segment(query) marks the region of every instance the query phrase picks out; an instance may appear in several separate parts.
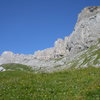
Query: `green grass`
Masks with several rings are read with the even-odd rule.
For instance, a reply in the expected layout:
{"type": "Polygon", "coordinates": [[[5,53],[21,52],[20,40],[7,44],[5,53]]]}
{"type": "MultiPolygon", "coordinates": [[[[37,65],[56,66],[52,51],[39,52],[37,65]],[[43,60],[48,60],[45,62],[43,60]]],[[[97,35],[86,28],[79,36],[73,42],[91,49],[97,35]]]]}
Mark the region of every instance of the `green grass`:
{"type": "Polygon", "coordinates": [[[16,64],[13,63],[9,64],[4,64],[1,66],[7,70],[12,70],[15,71],[13,70],[17,71],[15,70],[22,71],[26,71],[33,72],[33,71],[32,67],[20,64],[16,64]]]}
{"type": "Polygon", "coordinates": [[[90,67],[82,69],[77,69],[64,71],[52,73],[37,73],[37,74],[29,72],[28,70],[28,72],[16,70],[17,71],[10,71],[0,72],[0,100],[100,100],[100,68],[97,68],[90,67]]]}

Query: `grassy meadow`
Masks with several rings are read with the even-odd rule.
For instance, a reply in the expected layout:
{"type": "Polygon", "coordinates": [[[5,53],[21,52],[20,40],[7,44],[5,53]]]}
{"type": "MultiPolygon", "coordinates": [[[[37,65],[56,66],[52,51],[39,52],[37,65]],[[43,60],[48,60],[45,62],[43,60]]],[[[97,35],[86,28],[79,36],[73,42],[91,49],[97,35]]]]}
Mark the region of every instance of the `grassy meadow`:
{"type": "Polygon", "coordinates": [[[80,69],[76,69],[58,72],[52,73],[32,73],[32,72],[28,70],[28,71],[19,70],[11,71],[0,72],[0,100],[100,100],[100,68],[99,68],[87,67],[89,68],[80,69]]]}

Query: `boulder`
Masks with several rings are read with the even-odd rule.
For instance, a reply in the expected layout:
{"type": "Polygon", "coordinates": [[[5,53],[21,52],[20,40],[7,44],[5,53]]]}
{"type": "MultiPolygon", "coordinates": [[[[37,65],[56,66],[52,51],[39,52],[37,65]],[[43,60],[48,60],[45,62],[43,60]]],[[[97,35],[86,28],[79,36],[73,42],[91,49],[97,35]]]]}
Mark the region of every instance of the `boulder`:
{"type": "Polygon", "coordinates": [[[2,71],[6,71],[1,65],[0,68],[0,73],[2,71]]]}

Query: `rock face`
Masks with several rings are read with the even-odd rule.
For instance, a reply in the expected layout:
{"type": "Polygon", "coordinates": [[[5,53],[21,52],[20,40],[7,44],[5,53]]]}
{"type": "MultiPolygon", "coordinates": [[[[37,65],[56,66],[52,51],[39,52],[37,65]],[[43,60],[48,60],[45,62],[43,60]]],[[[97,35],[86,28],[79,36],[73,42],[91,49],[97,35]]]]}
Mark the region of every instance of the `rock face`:
{"type": "MultiPolygon", "coordinates": [[[[15,54],[11,52],[4,52],[0,57],[0,64],[11,63],[17,63],[22,64],[29,65],[35,68],[40,68],[42,67],[48,69],[53,68],[55,66],[61,66],[65,64],[65,62],[71,61],[75,55],[77,58],[78,53],[82,51],[84,51],[91,47],[93,45],[97,44],[97,41],[100,40],[100,6],[95,6],[97,7],[90,7],[84,8],[80,14],[79,14],[77,22],[74,30],[70,36],[64,38],[64,41],[63,39],[59,39],[54,43],[54,47],[50,48],[41,51],[37,51],[33,54],[35,55],[27,55],[19,54],[15,54]],[[55,59],[59,59],[62,58],[64,59],[60,61],[60,60],[55,61],[55,59]]],[[[99,47],[98,48],[99,50],[99,47]]]]}
{"type": "Polygon", "coordinates": [[[77,23],[73,32],[69,37],[65,37],[65,39],[64,40],[60,39],[57,40],[54,45],[54,48],[46,49],[42,51],[36,52],[35,52],[34,56],[38,59],[45,59],[56,58],[70,55],[71,54],[75,54],[82,50],[89,48],[89,47],[95,43],[98,38],[100,38],[100,8],[99,6],[97,7],[88,7],[82,10],[82,11],[79,15],[77,23]]]}

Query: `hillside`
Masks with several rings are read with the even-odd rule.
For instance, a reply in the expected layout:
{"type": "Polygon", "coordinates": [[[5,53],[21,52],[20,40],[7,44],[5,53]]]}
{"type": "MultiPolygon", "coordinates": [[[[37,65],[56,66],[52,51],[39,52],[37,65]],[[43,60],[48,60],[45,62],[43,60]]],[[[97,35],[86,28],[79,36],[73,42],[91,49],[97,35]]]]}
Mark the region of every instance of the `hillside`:
{"type": "Polygon", "coordinates": [[[12,63],[13,64],[3,64],[2,67],[7,71],[22,71],[29,72],[33,72],[33,71],[32,67],[20,64],[16,64],[12,63]]]}

